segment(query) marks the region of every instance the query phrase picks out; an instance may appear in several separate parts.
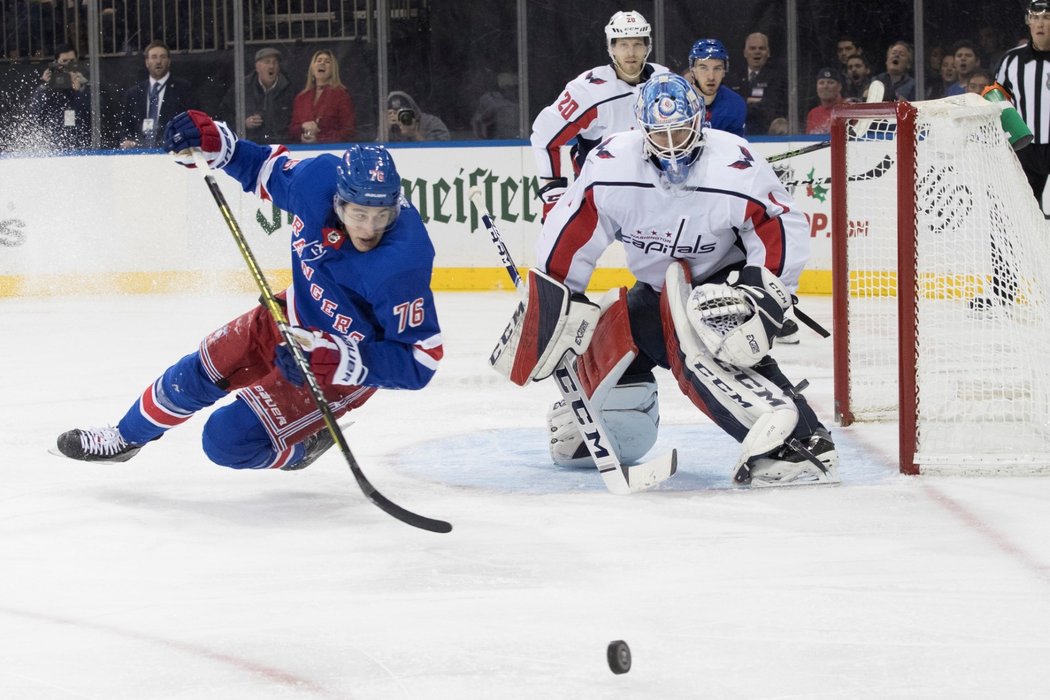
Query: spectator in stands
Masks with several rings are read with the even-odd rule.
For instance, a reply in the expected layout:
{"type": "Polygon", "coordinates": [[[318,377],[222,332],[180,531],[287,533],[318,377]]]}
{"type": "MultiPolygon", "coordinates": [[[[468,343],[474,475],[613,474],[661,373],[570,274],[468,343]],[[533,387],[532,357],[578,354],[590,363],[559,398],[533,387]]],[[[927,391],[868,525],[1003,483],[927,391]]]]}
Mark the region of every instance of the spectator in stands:
{"type": "Polygon", "coordinates": [[[387,99],[387,115],[390,134],[389,141],[450,141],[450,131],[440,118],[434,115],[423,112],[414,99],[404,92],[395,91],[390,93],[387,99]]]}
{"type": "Polygon", "coordinates": [[[971,73],[970,78],[967,84],[967,92],[974,93],[980,95],[983,93],[984,89],[994,83],[994,78],[991,71],[982,68],[978,68],[971,73]]]}
{"type": "Polygon", "coordinates": [[[927,49],[925,69],[925,78],[928,92],[930,86],[940,80],[940,74],[945,50],[941,44],[935,44],[927,49]]]}
{"type": "Polygon", "coordinates": [[[887,70],[872,78],[883,83],[886,89],[884,98],[886,101],[909,100],[915,100],[915,81],[909,72],[912,66],[913,52],[910,45],[902,41],[898,41],[891,45],[887,50],[885,66],[887,70]]]}
{"type": "Polygon", "coordinates": [[[340,80],[338,64],[331,50],[323,49],[315,52],[311,60],[304,89],[294,97],[291,120],[288,129],[289,140],[305,143],[319,143],[345,142],[354,139],[356,127],[356,118],[353,104],[348,91],[340,80]]]}
{"type": "Polygon", "coordinates": [[[862,55],[854,54],[847,58],[845,79],[841,87],[842,96],[846,101],[857,102],[865,102],[868,87],[871,81],[870,68],[862,55]]]}
{"type": "Polygon", "coordinates": [[[981,61],[976,44],[968,40],[961,40],[953,46],[952,53],[954,57],[956,70],[958,75],[956,84],[950,87],[946,92],[946,96],[958,95],[966,92],[970,77],[974,71],[981,67],[981,61]]]}
{"type": "Polygon", "coordinates": [[[841,92],[841,84],[839,80],[839,74],[829,67],[820,70],[816,77],[816,93],[820,104],[809,111],[806,122],[806,134],[830,134],[831,112],[834,106],[844,102],[841,92]]]}
{"type": "Polygon", "coordinates": [[[785,72],[770,61],[771,54],[768,38],[763,33],[751,33],[745,40],[744,52],[745,64],[738,70],[734,70],[727,82],[730,88],[746,100],[747,106],[746,131],[750,134],[755,135],[767,133],[771,120],[786,113],[787,84],[785,72]]]}
{"type": "Polygon", "coordinates": [[[520,112],[518,96],[518,79],[516,73],[502,72],[497,75],[497,88],[481,95],[477,109],[470,120],[475,137],[485,139],[510,139],[523,137],[520,126],[520,112]]]}
{"type": "Polygon", "coordinates": [[[30,100],[29,112],[34,125],[39,128],[37,136],[43,141],[41,145],[50,150],[67,150],[88,148],[91,144],[91,104],[86,67],[78,61],[78,54],[73,46],[67,44],[57,47],[54,61],[41,74],[42,83],[35,88],[30,100]]]}
{"type": "Polygon", "coordinates": [[[982,62],[980,64],[993,72],[998,66],[1005,50],[1004,45],[1003,33],[997,27],[990,25],[985,25],[980,28],[978,32],[978,42],[980,49],[982,62]]]}
{"type": "MultiPolygon", "coordinates": [[[[286,139],[292,111],[293,89],[289,81],[280,69],[281,52],[274,48],[266,47],[258,50],[254,57],[254,71],[245,77],[244,89],[245,113],[243,133],[251,141],[264,144],[283,143],[286,139]]],[[[232,125],[236,117],[236,86],[231,86],[222,101],[218,114],[232,125]]]]}
{"type": "Polygon", "coordinates": [[[949,53],[944,55],[942,59],[940,72],[937,80],[932,82],[927,88],[925,99],[937,99],[945,96],[948,89],[957,83],[958,77],[955,67],[955,62],[954,55],[949,53]]]}
{"type": "Polygon", "coordinates": [[[777,136],[788,135],[790,126],[788,120],[784,117],[778,117],[770,123],[768,134],[777,136]]]}
{"type": "Polygon", "coordinates": [[[172,76],[170,70],[171,62],[170,51],[164,42],[154,40],[144,50],[144,61],[148,76],[146,80],[131,87],[125,92],[120,131],[120,148],[151,147],[158,145],[163,136],[164,129],[170,119],[181,112],[198,107],[189,82],[172,76]]]}
{"type": "Polygon", "coordinates": [[[842,84],[845,84],[845,79],[848,69],[848,59],[853,55],[862,56],[864,51],[852,35],[842,35],[837,39],[836,50],[836,54],[838,61],[838,71],[842,77],[842,84]]]}

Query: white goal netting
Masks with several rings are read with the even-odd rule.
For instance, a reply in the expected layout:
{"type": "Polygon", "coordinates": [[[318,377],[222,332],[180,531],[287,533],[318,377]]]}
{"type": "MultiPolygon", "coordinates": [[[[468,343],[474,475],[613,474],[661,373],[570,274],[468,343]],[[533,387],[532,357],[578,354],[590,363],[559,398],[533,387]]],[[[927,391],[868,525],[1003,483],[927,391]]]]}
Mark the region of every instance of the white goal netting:
{"type": "Polygon", "coordinates": [[[915,461],[923,472],[1050,471],[1050,378],[1042,359],[1050,343],[1050,229],[1000,124],[1000,106],[971,95],[917,103],[914,140],[890,118],[856,122],[845,149],[847,183],[844,192],[847,226],[844,238],[848,271],[848,408],[855,420],[901,420],[902,431],[910,424],[909,407],[899,406],[899,382],[915,381],[914,423],[915,461]],[[898,287],[898,209],[898,177],[914,198],[915,292],[898,287]],[[898,309],[898,292],[915,310],[915,346],[898,350],[902,319],[898,309]],[[913,146],[915,168],[909,173],[899,166],[898,145],[913,146]],[[915,355],[914,377],[898,378],[901,352],[915,355]]]}

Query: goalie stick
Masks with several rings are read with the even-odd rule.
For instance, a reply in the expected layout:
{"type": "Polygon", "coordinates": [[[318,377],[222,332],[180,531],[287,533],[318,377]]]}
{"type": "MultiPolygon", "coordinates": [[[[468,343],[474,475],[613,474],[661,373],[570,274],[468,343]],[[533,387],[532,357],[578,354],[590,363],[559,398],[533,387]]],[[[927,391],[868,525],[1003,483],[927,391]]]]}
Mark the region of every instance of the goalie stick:
{"type": "MultiPolygon", "coordinates": [[[[612,443],[604,427],[595,417],[596,413],[584,392],[571,354],[567,354],[558,365],[554,373],[555,382],[566,404],[571,407],[586,445],[608,490],[616,495],[623,495],[648,489],[670,478],[677,470],[677,451],[673,449],[670,453],[644,463],[630,467],[620,463],[617,455],[613,452],[612,443]]],[[[484,202],[480,188],[471,188],[469,195],[481,218],[508,274],[518,290],[522,291],[524,282],[484,202]]]]}
{"type": "Polygon", "coordinates": [[[289,324],[247,241],[214,178],[210,173],[206,160],[198,149],[192,149],[197,170],[203,178],[260,291],[262,300],[271,315],[307,384],[312,401],[321,414],[327,429],[342,453],[362,492],[376,506],[393,517],[409,525],[432,532],[441,533],[451,532],[453,526],[445,521],[429,518],[407,510],[385,497],[367,479],[352,453],[329,405],[300,347],[291,333],[289,324]]]}

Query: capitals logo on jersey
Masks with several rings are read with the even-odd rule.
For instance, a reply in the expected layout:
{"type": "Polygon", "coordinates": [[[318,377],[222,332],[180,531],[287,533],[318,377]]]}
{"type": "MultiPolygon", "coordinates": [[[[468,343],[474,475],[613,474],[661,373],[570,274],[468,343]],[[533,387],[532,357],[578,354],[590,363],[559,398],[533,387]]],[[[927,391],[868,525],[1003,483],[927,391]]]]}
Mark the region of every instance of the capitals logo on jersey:
{"type": "Polygon", "coordinates": [[[729,167],[742,170],[752,167],[754,161],[754,157],[750,153],[744,146],[738,146],[741,153],[741,158],[735,162],[729,165],[729,167]]]}
{"type": "Polygon", "coordinates": [[[592,84],[599,85],[605,84],[607,81],[598,77],[594,75],[593,71],[587,74],[586,80],[592,84]]]}
{"type": "Polygon", "coordinates": [[[611,137],[606,139],[598,146],[594,149],[596,158],[607,159],[616,158],[613,154],[608,151],[607,146],[611,140],[611,137]]]}

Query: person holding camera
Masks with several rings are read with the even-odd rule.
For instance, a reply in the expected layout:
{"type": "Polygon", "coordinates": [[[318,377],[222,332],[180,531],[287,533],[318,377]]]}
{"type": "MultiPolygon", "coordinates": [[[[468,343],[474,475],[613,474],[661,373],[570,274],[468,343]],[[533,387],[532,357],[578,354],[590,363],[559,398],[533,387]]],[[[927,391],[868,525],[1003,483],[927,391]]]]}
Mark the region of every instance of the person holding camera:
{"type": "Polygon", "coordinates": [[[48,148],[55,150],[67,150],[87,148],[91,146],[91,110],[90,93],[88,89],[88,72],[85,66],[79,62],[76,49],[68,44],[57,47],[54,61],[41,73],[41,83],[34,91],[30,100],[30,111],[34,124],[39,127],[41,138],[48,148]]]}
{"type": "Polygon", "coordinates": [[[413,98],[403,91],[395,91],[390,93],[387,99],[387,112],[389,127],[389,141],[447,141],[451,138],[449,130],[442,120],[435,115],[423,112],[413,98]]]}

